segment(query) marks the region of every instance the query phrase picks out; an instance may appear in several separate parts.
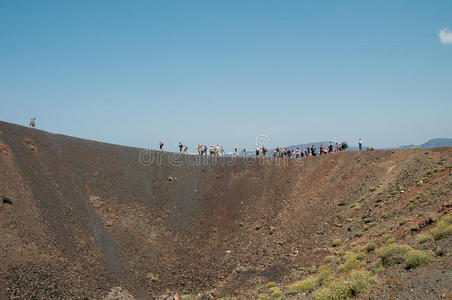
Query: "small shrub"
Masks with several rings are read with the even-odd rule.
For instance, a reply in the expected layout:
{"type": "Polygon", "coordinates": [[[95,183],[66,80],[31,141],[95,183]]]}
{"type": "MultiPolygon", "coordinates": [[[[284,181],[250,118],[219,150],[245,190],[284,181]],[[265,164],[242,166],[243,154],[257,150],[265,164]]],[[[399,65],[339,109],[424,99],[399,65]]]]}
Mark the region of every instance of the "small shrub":
{"type": "Polygon", "coordinates": [[[272,300],[271,297],[266,294],[262,294],[262,293],[258,295],[257,299],[260,300],[272,300]]]}
{"type": "Polygon", "coordinates": [[[276,283],[272,281],[270,283],[269,281],[266,285],[267,288],[271,288],[276,286],[276,283]]]}
{"type": "Polygon", "coordinates": [[[341,272],[343,272],[358,268],[362,266],[363,264],[364,263],[360,261],[358,255],[353,253],[348,253],[346,257],[346,258],[345,262],[338,267],[338,271],[341,272]]]}
{"type": "Polygon", "coordinates": [[[361,270],[359,271],[352,271],[350,274],[350,284],[351,294],[353,295],[357,295],[365,291],[369,288],[369,286],[376,283],[376,280],[374,276],[368,271],[361,270]]]}
{"type": "Polygon", "coordinates": [[[272,287],[269,289],[273,298],[274,299],[278,299],[282,298],[282,293],[280,289],[281,288],[276,287],[272,287]]]}
{"type": "Polygon", "coordinates": [[[372,186],[368,189],[372,192],[376,191],[376,187],[374,186],[372,186]]]}
{"type": "Polygon", "coordinates": [[[183,295],[181,298],[181,300],[191,300],[194,298],[192,296],[187,294],[188,295],[183,295]]]}
{"type": "Polygon", "coordinates": [[[363,248],[364,251],[370,252],[374,250],[375,250],[376,246],[375,242],[371,241],[369,241],[363,248]]]}
{"type": "Polygon", "coordinates": [[[379,262],[374,263],[372,267],[372,272],[373,274],[377,274],[385,270],[385,268],[382,262],[381,261],[377,261],[379,262]]]}
{"type": "Polygon", "coordinates": [[[371,285],[376,283],[376,279],[369,271],[352,271],[348,277],[341,277],[334,280],[328,283],[325,287],[321,289],[316,291],[313,295],[315,300],[334,300],[347,299],[352,296],[358,295],[366,291],[371,285]]]}
{"type": "Polygon", "coordinates": [[[351,295],[349,286],[347,281],[343,278],[337,278],[321,289],[315,291],[313,295],[315,300],[331,300],[348,299],[351,295]]]}
{"type": "Polygon", "coordinates": [[[435,240],[438,240],[448,236],[452,236],[452,212],[449,212],[449,213],[440,219],[437,224],[431,231],[432,234],[435,240]]]}
{"type": "Polygon", "coordinates": [[[433,239],[433,237],[429,234],[421,234],[417,235],[416,239],[419,244],[422,244],[433,239]]]}
{"type": "Polygon", "coordinates": [[[331,266],[327,265],[323,265],[319,267],[317,274],[317,278],[318,284],[319,284],[328,280],[328,279],[333,273],[331,266]]]}
{"type": "Polygon", "coordinates": [[[384,242],[386,245],[389,244],[395,243],[398,241],[391,235],[390,235],[386,237],[384,242]]]}
{"type": "Polygon", "coordinates": [[[357,204],[356,203],[353,207],[354,210],[358,210],[361,209],[361,206],[357,204]]]}
{"type": "Polygon", "coordinates": [[[412,249],[409,245],[389,244],[391,245],[386,245],[378,249],[377,249],[376,253],[380,258],[384,266],[391,266],[391,265],[403,263],[405,260],[405,255],[412,249]]]}
{"type": "Polygon", "coordinates": [[[407,208],[410,212],[411,211],[417,207],[413,204],[411,204],[407,206],[407,208]]]}
{"type": "Polygon", "coordinates": [[[393,237],[391,236],[387,238],[385,243],[387,244],[387,245],[396,243],[398,241],[393,237]]]}
{"type": "Polygon", "coordinates": [[[336,239],[332,241],[332,246],[335,247],[339,246],[342,242],[342,240],[338,239],[336,239]]]}
{"type": "Polygon", "coordinates": [[[361,261],[365,259],[366,258],[366,254],[362,252],[356,254],[356,259],[361,261]]]}
{"type": "Polygon", "coordinates": [[[415,268],[424,263],[426,263],[432,261],[432,256],[429,252],[425,251],[417,250],[412,249],[406,253],[406,264],[405,269],[410,269],[415,268]]]}
{"type": "Polygon", "coordinates": [[[288,293],[308,292],[318,285],[318,280],[315,275],[311,275],[299,281],[295,282],[288,286],[287,287],[288,293]]]}
{"type": "Polygon", "coordinates": [[[329,255],[325,257],[325,262],[328,263],[334,263],[334,264],[338,262],[339,260],[340,259],[336,256],[332,255],[329,255]]]}

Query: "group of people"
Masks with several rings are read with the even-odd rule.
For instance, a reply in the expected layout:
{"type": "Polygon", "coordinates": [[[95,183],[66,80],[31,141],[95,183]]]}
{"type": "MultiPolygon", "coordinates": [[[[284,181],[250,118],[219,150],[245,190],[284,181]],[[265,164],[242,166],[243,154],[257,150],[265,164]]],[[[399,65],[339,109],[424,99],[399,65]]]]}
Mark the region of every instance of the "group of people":
{"type": "Polygon", "coordinates": [[[188,150],[188,146],[187,145],[183,145],[180,141],[178,147],[179,148],[179,152],[182,153],[182,152],[186,154],[188,150]]]}
{"type": "Polygon", "coordinates": [[[266,154],[268,150],[265,146],[257,146],[256,149],[256,157],[261,157],[259,156],[266,157],[266,154]]]}
{"type": "MultiPolygon", "coordinates": [[[[301,149],[298,147],[294,149],[282,148],[277,147],[273,152],[273,158],[299,158],[313,156],[322,155],[326,155],[335,153],[347,150],[348,146],[347,142],[343,141],[341,144],[337,143],[334,146],[331,141],[328,146],[324,146],[321,144],[317,153],[317,148],[313,145],[310,147],[306,146],[305,149],[301,149]]],[[[360,150],[362,150],[362,142],[361,138],[359,144],[360,146],[360,150]]]]}
{"type": "Polygon", "coordinates": [[[242,157],[245,157],[246,155],[246,148],[235,147],[234,150],[233,155],[237,157],[240,155],[241,152],[242,157]]]}
{"type": "MultiPolygon", "coordinates": [[[[210,146],[198,144],[197,151],[198,155],[208,155],[208,154],[212,156],[224,156],[224,147],[221,145],[220,147],[218,144],[215,146],[210,146]]],[[[188,154],[188,147],[187,145],[183,145],[180,141],[177,147],[178,147],[180,153],[188,154]]],[[[160,151],[163,151],[163,148],[164,144],[161,140],[159,143],[159,147],[160,151]]]]}
{"type": "Polygon", "coordinates": [[[212,156],[224,156],[224,149],[223,145],[219,146],[218,144],[215,146],[211,146],[207,147],[206,145],[202,145],[198,144],[197,151],[198,151],[198,155],[206,155],[208,154],[212,156]]]}
{"type": "MultiPolygon", "coordinates": [[[[278,147],[273,150],[273,158],[299,158],[312,156],[325,155],[346,151],[349,147],[346,141],[341,142],[343,143],[337,143],[329,142],[329,144],[324,146],[323,144],[320,145],[318,151],[314,145],[301,149],[298,147],[290,149],[285,147],[282,148],[278,147]]],[[[223,145],[210,146],[198,144],[197,151],[198,155],[224,156],[224,149],[223,145]]],[[[256,146],[255,157],[266,157],[268,150],[265,146],[256,146]]],[[[246,157],[246,148],[235,147],[232,155],[237,157],[239,156],[246,157]]],[[[188,146],[179,142],[178,147],[180,153],[188,154],[188,146]]],[[[363,141],[359,138],[359,150],[362,150],[363,141]]],[[[163,142],[159,141],[160,151],[163,151],[163,142]]]]}

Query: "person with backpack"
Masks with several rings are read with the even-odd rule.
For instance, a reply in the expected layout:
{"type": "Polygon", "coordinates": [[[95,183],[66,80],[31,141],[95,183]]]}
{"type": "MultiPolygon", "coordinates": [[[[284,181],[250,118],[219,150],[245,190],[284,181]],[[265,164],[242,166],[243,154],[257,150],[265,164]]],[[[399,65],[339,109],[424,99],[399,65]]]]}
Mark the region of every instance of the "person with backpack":
{"type": "Polygon", "coordinates": [[[310,150],[312,151],[310,151],[312,156],[316,156],[316,149],[313,144],[310,150]]]}
{"type": "Polygon", "coordinates": [[[29,122],[31,128],[35,128],[36,126],[36,119],[35,118],[31,118],[30,120],[30,124],[29,122]]]}

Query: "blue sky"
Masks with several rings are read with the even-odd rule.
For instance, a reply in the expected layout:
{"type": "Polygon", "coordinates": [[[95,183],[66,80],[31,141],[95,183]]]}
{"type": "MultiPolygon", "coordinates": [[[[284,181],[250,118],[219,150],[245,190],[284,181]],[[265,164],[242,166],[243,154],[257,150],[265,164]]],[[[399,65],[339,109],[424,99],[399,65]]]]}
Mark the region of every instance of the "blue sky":
{"type": "Polygon", "coordinates": [[[419,144],[436,137],[452,137],[452,42],[448,44],[452,28],[452,1],[186,1],[40,1],[0,0],[0,120],[27,125],[29,117],[36,116],[39,128],[53,132],[124,145],[156,148],[161,138],[167,150],[175,150],[179,140],[193,148],[197,144],[224,144],[228,151],[237,145],[254,148],[254,137],[260,134],[268,135],[270,147],[325,140],[341,141],[345,139],[352,145],[361,137],[365,145],[388,147],[414,143],[419,144]]]}

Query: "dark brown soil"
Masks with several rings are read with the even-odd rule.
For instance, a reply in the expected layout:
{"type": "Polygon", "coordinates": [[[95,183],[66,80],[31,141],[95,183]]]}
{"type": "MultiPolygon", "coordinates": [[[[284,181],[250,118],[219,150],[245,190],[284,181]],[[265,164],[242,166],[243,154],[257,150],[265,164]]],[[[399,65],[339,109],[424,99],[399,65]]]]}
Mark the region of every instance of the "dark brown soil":
{"type": "MultiPolygon", "coordinates": [[[[452,148],[351,152],[299,160],[213,159],[150,151],[84,140],[0,122],[0,195],[10,200],[0,202],[0,296],[16,299],[100,299],[107,296],[113,287],[120,287],[139,299],[149,299],[180,294],[203,294],[211,297],[230,296],[249,298],[256,296],[255,285],[269,281],[288,282],[319,265],[325,256],[339,251],[330,244],[336,238],[344,241],[340,248],[346,250],[370,238],[381,244],[388,233],[415,246],[414,235],[404,230],[415,224],[419,232],[432,228],[427,217],[431,211],[437,213],[437,218],[452,209],[446,203],[451,200],[451,185],[452,148]],[[398,226],[400,219],[406,219],[406,225],[398,226]],[[142,163],[151,157],[154,163],[142,163]]],[[[385,270],[381,275],[384,279],[368,295],[373,299],[424,299],[450,295],[452,282],[450,249],[432,263],[412,271],[394,268],[385,270]]],[[[451,249],[449,238],[438,242],[428,242],[425,247],[451,249]]]]}

